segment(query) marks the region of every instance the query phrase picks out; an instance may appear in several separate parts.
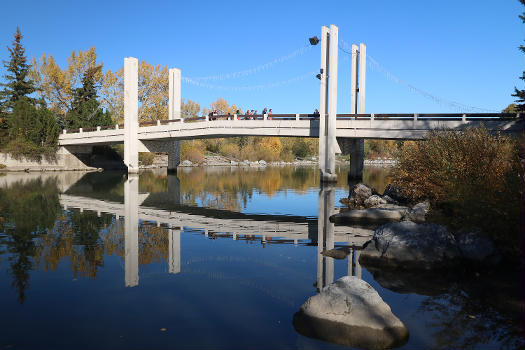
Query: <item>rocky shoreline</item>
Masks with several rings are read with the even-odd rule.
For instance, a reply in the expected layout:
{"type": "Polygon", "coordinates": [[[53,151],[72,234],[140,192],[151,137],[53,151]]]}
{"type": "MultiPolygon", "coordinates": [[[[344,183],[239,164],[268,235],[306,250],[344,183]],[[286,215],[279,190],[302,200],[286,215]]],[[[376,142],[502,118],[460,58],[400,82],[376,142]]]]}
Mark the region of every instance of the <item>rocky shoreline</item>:
{"type": "Polygon", "coordinates": [[[496,263],[500,258],[494,243],[488,238],[480,234],[478,230],[451,232],[445,226],[426,222],[426,216],[430,209],[430,203],[424,202],[411,205],[407,199],[398,188],[388,185],[383,195],[379,195],[374,189],[360,183],[353,186],[347,200],[343,201],[350,209],[331,216],[330,221],[340,224],[348,224],[363,223],[371,225],[381,225],[374,232],[372,239],[364,245],[359,261],[364,265],[379,266],[406,269],[438,269],[449,268],[463,263],[480,265],[496,263]]]}
{"type": "MultiPolygon", "coordinates": [[[[19,172],[23,171],[28,172],[53,171],[101,171],[105,169],[124,169],[121,161],[112,161],[103,159],[98,162],[101,164],[93,164],[96,166],[87,166],[79,161],[72,167],[68,167],[63,165],[59,165],[55,162],[38,161],[20,161],[10,158],[9,162],[5,161],[0,161],[0,172],[19,172]],[[8,165],[2,167],[5,162],[8,165]]],[[[179,166],[184,168],[191,167],[219,166],[242,167],[263,167],[270,166],[274,167],[289,166],[314,166],[318,165],[318,157],[311,157],[304,159],[297,159],[293,161],[274,161],[268,162],[264,160],[253,161],[232,159],[219,155],[207,155],[202,162],[192,162],[188,160],[182,160],[179,166]]],[[[157,154],[153,160],[152,164],[139,164],[139,169],[156,169],[167,168],[168,162],[168,156],[163,154],[157,154]]],[[[395,166],[396,160],[389,158],[379,158],[375,159],[364,159],[365,166],[384,167],[390,167],[395,166]]],[[[336,162],[339,165],[349,165],[349,161],[343,158],[337,157],[336,162]]],[[[7,154],[3,157],[7,159],[7,154]]]]}

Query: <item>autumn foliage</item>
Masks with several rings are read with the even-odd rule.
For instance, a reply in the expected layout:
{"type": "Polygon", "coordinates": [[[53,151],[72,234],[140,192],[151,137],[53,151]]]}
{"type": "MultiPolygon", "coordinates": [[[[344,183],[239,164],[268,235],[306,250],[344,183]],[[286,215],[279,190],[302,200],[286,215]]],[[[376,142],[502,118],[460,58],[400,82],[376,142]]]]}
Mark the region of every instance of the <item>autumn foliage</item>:
{"type": "Polygon", "coordinates": [[[415,201],[427,199],[447,218],[447,223],[461,228],[470,226],[482,228],[486,233],[509,248],[509,242],[522,252],[523,230],[525,226],[524,187],[525,189],[523,143],[506,136],[493,135],[483,128],[471,128],[461,132],[446,130],[431,131],[425,141],[406,143],[397,155],[398,164],[392,174],[394,184],[402,188],[406,195],[415,201]]]}

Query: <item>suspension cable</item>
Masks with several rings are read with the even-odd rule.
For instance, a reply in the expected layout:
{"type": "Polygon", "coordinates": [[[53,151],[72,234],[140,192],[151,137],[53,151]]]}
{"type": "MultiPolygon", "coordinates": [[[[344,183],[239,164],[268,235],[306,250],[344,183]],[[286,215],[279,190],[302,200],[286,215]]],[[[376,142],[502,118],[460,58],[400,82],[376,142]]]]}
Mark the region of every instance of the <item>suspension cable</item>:
{"type": "MultiPolygon", "coordinates": [[[[377,70],[383,74],[390,80],[398,84],[405,86],[413,92],[417,93],[426,98],[441,106],[445,106],[461,112],[494,112],[498,113],[500,111],[478,107],[467,105],[440,97],[432,94],[409,83],[398,77],[389,71],[372,57],[372,56],[367,53],[367,61],[369,68],[377,70]]],[[[350,45],[346,43],[342,38],[340,40],[344,47],[348,48],[350,45]]],[[[349,55],[353,54],[347,51],[340,46],[341,51],[349,55]]]]}
{"type": "Polygon", "coordinates": [[[206,80],[220,80],[233,79],[243,77],[260,72],[261,71],[266,70],[279,63],[282,63],[298,56],[302,55],[311,50],[312,46],[308,44],[286,55],[276,58],[273,60],[263,64],[240,71],[233,72],[227,73],[222,73],[217,75],[196,77],[185,77],[188,79],[193,81],[206,80]]]}
{"type": "Polygon", "coordinates": [[[183,82],[196,86],[204,88],[213,89],[223,90],[238,91],[261,90],[267,88],[273,88],[292,83],[298,81],[303,80],[309,77],[314,77],[317,71],[313,71],[305,74],[293,77],[289,79],[273,82],[265,84],[245,86],[231,86],[215,85],[198,81],[192,78],[184,77],[181,78],[183,82]]]}

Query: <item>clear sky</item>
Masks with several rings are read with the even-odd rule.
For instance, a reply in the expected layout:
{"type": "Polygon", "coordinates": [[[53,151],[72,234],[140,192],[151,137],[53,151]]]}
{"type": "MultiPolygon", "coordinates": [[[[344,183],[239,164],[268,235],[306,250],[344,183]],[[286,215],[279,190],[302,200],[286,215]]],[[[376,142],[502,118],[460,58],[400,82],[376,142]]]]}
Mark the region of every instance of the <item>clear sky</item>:
{"type": "MultiPolygon", "coordinates": [[[[307,49],[309,36],[320,35],[321,25],[336,24],[339,28],[339,38],[348,44],[364,42],[367,46],[367,53],[387,71],[415,87],[442,99],[498,112],[515,100],[511,95],[515,86],[523,88],[523,81],[518,79],[524,69],[525,57],[518,49],[525,36],[525,27],[517,16],[524,11],[518,0],[371,1],[153,1],[55,1],[42,1],[1,1],[2,19],[0,26],[0,59],[9,59],[6,46],[10,45],[17,25],[21,28],[28,58],[51,53],[63,68],[72,50],[85,50],[94,45],[105,69],[117,69],[122,66],[124,57],[132,56],[150,63],[180,68],[184,77],[212,76],[250,69],[286,56],[299,49],[306,48],[299,54],[256,73],[233,79],[201,80],[205,87],[182,82],[182,98],[198,101],[204,108],[219,97],[245,108],[261,110],[265,107],[273,108],[274,113],[309,113],[319,106],[319,81],[314,77],[320,67],[320,45],[307,49]],[[245,87],[262,86],[255,89],[245,87]]],[[[374,65],[367,65],[366,113],[389,113],[458,112],[449,103],[429,98],[388,77],[374,65]]],[[[339,55],[338,113],[349,113],[350,85],[350,59],[341,49],[339,55]]]]}

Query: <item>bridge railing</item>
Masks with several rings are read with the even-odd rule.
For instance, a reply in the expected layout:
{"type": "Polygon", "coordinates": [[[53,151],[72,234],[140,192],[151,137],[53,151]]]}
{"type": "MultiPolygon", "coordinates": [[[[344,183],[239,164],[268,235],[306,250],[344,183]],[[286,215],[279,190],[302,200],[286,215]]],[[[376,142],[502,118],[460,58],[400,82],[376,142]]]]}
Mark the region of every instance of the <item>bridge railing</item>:
{"type": "MultiPolygon", "coordinates": [[[[453,121],[498,120],[511,120],[520,118],[520,113],[425,113],[417,114],[397,113],[383,114],[337,114],[336,120],[416,120],[453,121]]],[[[189,123],[205,121],[226,120],[272,120],[276,121],[309,120],[319,120],[320,114],[280,114],[264,115],[260,114],[256,115],[221,115],[205,117],[196,117],[140,122],[138,127],[146,127],[166,125],[173,123],[189,123]]],[[[91,132],[106,130],[117,130],[125,128],[123,123],[114,125],[62,130],[62,134],[67,134],[91,132]]]]}

